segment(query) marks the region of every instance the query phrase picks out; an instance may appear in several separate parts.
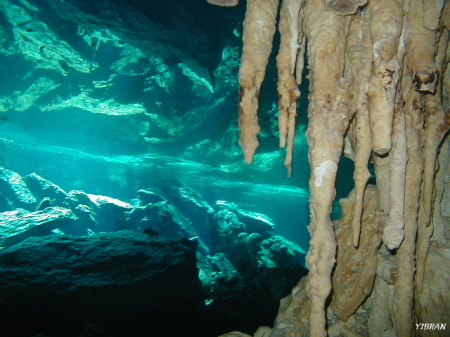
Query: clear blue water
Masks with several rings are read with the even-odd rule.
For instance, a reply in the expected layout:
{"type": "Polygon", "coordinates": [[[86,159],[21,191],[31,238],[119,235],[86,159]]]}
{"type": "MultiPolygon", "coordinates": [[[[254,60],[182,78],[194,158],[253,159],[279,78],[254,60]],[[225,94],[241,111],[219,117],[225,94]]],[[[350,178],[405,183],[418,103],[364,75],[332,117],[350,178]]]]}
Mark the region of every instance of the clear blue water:
{"type": "MultiPolygon", "coordinates": [[[[309,221],[308,194],[309,167],[307,157],[308,148],[305,134],[308,84],[305,78],[300,99],[292,178],[287,178],[284,165],[284,150],[278,147],[276,76],[275,58],[272,54],[260,96],[260,144],[253,165],[245,165],[239,144],[238,115],[238,75],[242,43],[241,37],[245,6],[227,9],[209,5],[205,1],[194,6],[187,1],[169,1],[163,6],[156,0],[148,7],[137,2],[110,12],[101,10],[104,2],[87,2],[73,11],[56,2],[40,0],[23,0],[2,8],[6,24],[6,39],[0,54],[0,165],[24,176],[34,172],[51,181],[68,191],[78,189],[90,193],[101,194],[127,201],[136,197],[137,190],[151,187],[159,179],[173,179],[196,190],[210,205],[219,200],[238,204],[241,208],[267,215],[275,224],[275,232],[297,243],[307,251],[309,236],[306,227],[309,221]],[[98,17],[94,21],[89,11],[98,17]],[[120,21],[113,16],[121,14],[120,21]]],[[[347,195],[350,188],[345,178],[337,185],[338,197],[347,195]]],[[[343,164],[342,177],[351,176],[352,167],[343,164]]],[[[333,216],[338,216],[340,206],[336,203],[333,216]]]]}
{"type": "MultiPolygon", "coordinates": [[[[35,172],[66,190],[82,190],[88,193],[105,195],[128,201],[136,197],[139,189],[152,188],[155,182],[161,179],[174,179],[184,185],[193,188],[212,206],[219,201],[234,203],[243,209],[263,214],[272,220],[275,225],[275,233],[299,244],[303,249],[307,250],[309,237],[306,227],[309,221],[308,190],[289,185],[253,182],[251,177],[244,172],[236,173],[224,172],[218,167],[170,156],[150,153],[131,155],[104,155],[86,152],[75,148],[58,146],[37,138],[32,133],[28,134],[8,120],[1,125],[0,147],[2,164],[6,167],[23,175],[35,172]]],[[[283,167],[278,173],[285,173],[283,167]]]]}

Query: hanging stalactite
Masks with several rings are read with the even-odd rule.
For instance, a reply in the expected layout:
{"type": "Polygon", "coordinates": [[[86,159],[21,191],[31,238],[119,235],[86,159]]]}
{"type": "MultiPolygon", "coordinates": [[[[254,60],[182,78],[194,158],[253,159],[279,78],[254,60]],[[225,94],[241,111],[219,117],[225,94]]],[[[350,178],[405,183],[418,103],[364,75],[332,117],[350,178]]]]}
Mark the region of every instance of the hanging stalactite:
{"type": "Polygon", "coordinates": [[[247,163],[252,163],[254,154],[259,144],[257,137],[260,130],[258,119],[258,112],[260,88],[264,78],[267,65],[272,48],[272,41],[275,30],[276,19],[279,1],[277,0],[247,0],[247,6],[246,17],[244,23],[243,40],[244,44],[239,75],[240,90],[239,115],[239,123],[241,132],[240,141],[244,154],[245,159],[247,163]]]}
{"type": "MultiPolygon", "coordinates": [[[[290,175],[301,75],[307,55],[310,86],[308,114],[309,163],[311,168],[310,187],[310,247],[307,257],[309,274],[282,303],[271,337],[356,335],[358,329],[370,336],[379,336],[381,332],[403,337],[413,336],[414,317],[425,317],[430,311],[425,298],[427,256],[433,242],[433,253],[440,245],[435,242],[449,240],[444,229],[433,235],[433,215],[436,211],[436,173],[440,147],[449,132],[450,49],[449,45],[450,3],[445,0],[322,0],[283,0],[279,17],[280,49],[277,57],[278,69],[280,147],[287,147],[285,164],[290,175]],[[336,223],[331,222],[330,215],[335,195],[336,173],[342,154],[355,161],[354,179],[355,188],[348,200],[342,201],[344,216],[336,223]],[[375,166],[376,186],[367,186],[370,162],[375,166]],[[362,289],[342,295],[350,281],[362,289]],[[365,326],[353,318],[359,311],[359,320],[365,316],[365,326]],[[371,263],[369,269],[362,267],[369,255],[371,263]],[[370,203],[376,199],[376,208],[370,203]],[[370,314],[364,314],[369,307],[370,314]]],[[[249,0],[244,29],[244,45],[240,75],[241,93],[240,109],[241,143],[246,161],[251,163],[258,144],[259,126],[257,120],[258,94],[271,48],[278,0],[249,0]]]]}

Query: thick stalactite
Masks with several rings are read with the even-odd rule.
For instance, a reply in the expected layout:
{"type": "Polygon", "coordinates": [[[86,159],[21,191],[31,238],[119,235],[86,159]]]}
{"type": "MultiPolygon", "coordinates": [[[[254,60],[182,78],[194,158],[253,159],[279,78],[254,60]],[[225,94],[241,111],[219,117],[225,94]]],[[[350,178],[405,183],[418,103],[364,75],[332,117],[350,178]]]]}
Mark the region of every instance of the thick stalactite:
{"type": "Polygon", "coordinates": [[[260,130],[258,119],[258,111],[260,90],[265,74],[266,68],[272,48],[272,41],[275,30],[275,24],[279,0],[253,0],[247,2],[247,6],[246,17],[244,22],[243,37],[244,45],[242,55],[241,65],[239,73],[239,81],[241,89],[239,107],[240,105],[239,122],[241,132],[240,141],[244,154],[247,163],[252,163],[254,154],[259,144],[257,137],[260,130]]]}
{"type": "MultiPolygon", "coordinates": [[[[310,272],[282,303],[273,329],[269,336],[378,336],[384,335],[413,336],[414,323],[425,317],[433,317],[423,294],[431,293],[446,297],[439,304],[433,298],[436,313],[449,312],[445,284],[435,284],[436,291],[430,293],[427,272],[439,267],[427,261],[431,246],[435,257],[437,249],[448,250],[450,220],[438,213],[450,192],[440,189],[440,197],[436,198],[436,186],[443,183],[444,175],[435,172],[449,172],[448,161],[442,160],[448,167],[437,166],[440,157],[446,158],[449,125],[450,55],[449,34],[450,2],[439,0],[344,0],[311,1],[307,0],[282,0],[278,30],[282,38],[277,59],[278,73],[280,147],[287,147],[286,164],[290,174],[299,88],[305,58],[307,54],[310,85],[308,119],[309,160],[312,174],[310,179],[311,239],[307,260],[310,272]],[[355,163],[355,190],[343,204],[343,217],[337,222],[331,222],[330,215],[335,195],[336,173],[341,155],[349,156],[355,163]],[[367,185],[370,175],[368,166],[372,161],[375,167],[376,187],[367,185]],[[348,285],[349,279],[355,287],[364,286],[345,296],[341,294],[348,285]],[[439,215],[440,231],[434,232],[435,218],[439,215]],[[362,264],[371,261],[369,274],[362,264]]],[[[247,12],[244,28],[244,48],[240,73],[241,96],[240,105],[241,143],[247,163],[252,163],[258,144],[259,125],[257,121],[258,95],[271,47],[278,0],[247,0],[247,12]]],[[[430,279],[439,279],[441,273],[437,273],[430,279]]],[[[419,336],[427,336],[425,332],[418,331],[419,336]]]]}

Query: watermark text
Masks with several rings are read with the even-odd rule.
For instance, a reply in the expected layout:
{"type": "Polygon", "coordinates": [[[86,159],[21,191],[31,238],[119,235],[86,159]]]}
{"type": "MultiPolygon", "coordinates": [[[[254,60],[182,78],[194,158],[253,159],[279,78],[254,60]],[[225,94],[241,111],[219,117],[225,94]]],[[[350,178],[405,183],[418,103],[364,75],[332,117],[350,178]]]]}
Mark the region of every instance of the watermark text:
{"type": "Polygon", "coordinates": [[[446,328],[446,323],[416,323],[415,326],[416,326],[416,330],[445,330],[446,328]]]}

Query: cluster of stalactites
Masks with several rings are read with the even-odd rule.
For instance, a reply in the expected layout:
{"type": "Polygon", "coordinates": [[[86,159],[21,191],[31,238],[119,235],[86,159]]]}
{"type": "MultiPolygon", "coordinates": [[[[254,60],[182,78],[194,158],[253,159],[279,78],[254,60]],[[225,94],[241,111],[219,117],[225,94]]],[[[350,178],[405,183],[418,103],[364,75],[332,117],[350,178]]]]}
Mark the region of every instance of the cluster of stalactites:
{"type": "MultiPolygon", "coordinates": [[[[295,133],[295,119],[305,52],[308,59],[310,90],[308,113],[309,120],[308,135],[311,172],[310,185],[311,221],[309,227],[312,239],[307,259],[309,267],[308,289],[311,306],[310,323],[311,336],[326,336],[325,302],[331,292],[331,273],[335,262],[336,242],[330,215],[335,195],[335,182],[338,163],[343,152],[354,160],[355,201],[352,220],[353,244],[358,248],[363,200],[370,173],[368,169],[369,162],[374,162],[381,210],[386,217],[383,241],[389,250],[398,250],[398,289],[404,288],[395,295],[395,324],[399,336],[410,336],[414,282],[420,287],[432,229],[430,225],[436,157],[439,145],[449,128],[450,52],[449,44],[450,10],[449,0],[327,0],[321,1],[283,0],[279,10],[279,0],[248,0],[243,37],[244,44],[239,79],[241,88],[239,121],[241,130],[241,142],[246,162],[251,163],[259,143],[258,104],[260,88],[271,51],[278,9],[280,13],[278,27],[281,39],[277,58],[278,76],[280,145],[288,148],[285,163],[290,171],[295,133]]],[[[225,4],[234,1],[216,0],[213,2],[225,4]]]]}
{"type": "MultiPolygon", "coordinates": [[[[275,26],[279,8],[279,0],[252,0],[247,2],[246,16],[243,27],[243,40],[244,44],[239,75],[239,81],[241,88],[239,121],[241,133],[240,140],[246,162],[252,164],[254,155],[259,144],[257,136],[260,130],[258,119],[259,92],[272,48],[272,41],[275,30],[275,26]]],[[[279,22],[278,27],[281,39],[277,58],[278,76],[280,147],[287,148],[285,164],[288,169],[288,175],[291,175],[292,154],[294,142],[297,111],[297,101],[300,96],[298,87],[301,82],[304,62],[305,40],[300,12],[303,5],[303,0],[284,0],[281,5],[279,22]]]]}

